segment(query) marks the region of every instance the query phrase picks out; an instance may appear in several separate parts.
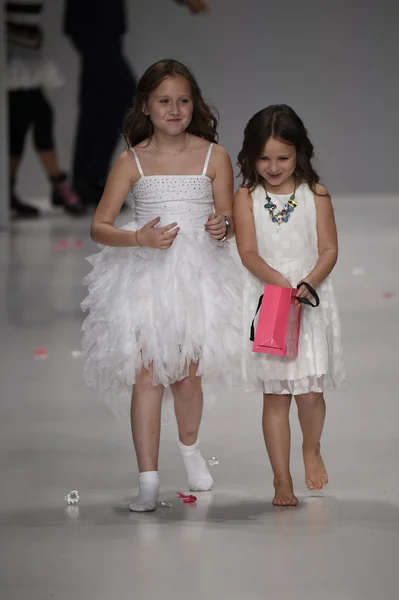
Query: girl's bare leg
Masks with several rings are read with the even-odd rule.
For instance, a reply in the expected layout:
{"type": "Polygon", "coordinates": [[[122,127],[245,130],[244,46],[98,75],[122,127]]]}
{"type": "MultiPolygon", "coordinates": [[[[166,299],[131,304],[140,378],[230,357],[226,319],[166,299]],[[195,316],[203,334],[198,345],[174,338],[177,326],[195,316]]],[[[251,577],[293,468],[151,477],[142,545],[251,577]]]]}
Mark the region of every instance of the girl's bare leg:
{"type": "Polygon", "coordinates": [[[263,420],[262,420],[264,439],[274,475],[275,496],[272,503],[277,506],[296,506],[298,501],[293,492],[293,485],[290,470],[290,432],[289,413],[291,402],[291,396],[287,395],[264,394],[263,420]]]}
{"type": "Polygon", "coordinates": [[[305,469],[305,478],[308,489],[313,490],[319,490],[328,484],[328,477],[320,452],[320,441],[325,420],[326,408],[324,398],[322,393],[310,393],[296,396],[295,399],[297,404],[299,420],[303,435],[303,454],[305,469]]]}

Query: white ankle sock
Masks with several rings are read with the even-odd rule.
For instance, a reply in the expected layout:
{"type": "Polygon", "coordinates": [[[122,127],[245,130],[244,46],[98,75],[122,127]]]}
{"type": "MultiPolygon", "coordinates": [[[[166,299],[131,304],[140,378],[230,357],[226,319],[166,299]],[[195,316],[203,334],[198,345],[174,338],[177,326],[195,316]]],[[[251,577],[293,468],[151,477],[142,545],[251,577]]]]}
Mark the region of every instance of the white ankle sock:
{"type": "Polygon", "coordinates": [[[206,491],[210,490],[213,484],[213,479],[199,450],[199,439],[191,446],[184,445],[178,438],[177,441],[185,466],[187,473],[189,488],[192,491],[206,491]]]}
{"type": "Polygon", "coordinates": [[[155,510],[157,503],[160,484],[158,471],[151,471],[147,472],[139,473],[139,493],[134,502],[129,505],[129,510],[136,512],[147,512],[155,510]]]}

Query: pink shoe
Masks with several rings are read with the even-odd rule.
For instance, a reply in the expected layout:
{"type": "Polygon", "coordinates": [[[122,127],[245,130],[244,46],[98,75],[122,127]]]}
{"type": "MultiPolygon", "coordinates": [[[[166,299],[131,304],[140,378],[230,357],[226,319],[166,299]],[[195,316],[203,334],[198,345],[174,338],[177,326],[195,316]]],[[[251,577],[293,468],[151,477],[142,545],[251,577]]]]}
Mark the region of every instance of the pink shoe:
{"type": "Polygon", "coordinates": [[[68,181],[66,175],[64,174],[51,179],[53,188],[52,195],[52,202],[53,206],[63,206],[66,212],[75,216],[79,216],[86,213],[86,207],[81,201],[79,197],[68,181]]]}

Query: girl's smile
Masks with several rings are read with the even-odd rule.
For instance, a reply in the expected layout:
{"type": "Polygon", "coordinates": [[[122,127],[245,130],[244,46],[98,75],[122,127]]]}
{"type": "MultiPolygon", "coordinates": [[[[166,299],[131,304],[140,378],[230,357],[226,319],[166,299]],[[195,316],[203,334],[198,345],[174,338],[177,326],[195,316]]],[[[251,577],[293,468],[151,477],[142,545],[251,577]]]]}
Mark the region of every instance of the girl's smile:
{"type": "MultiPolygon", "coordinates": [[[[286,193],[285,184],[292,185],[291,179],[296,169],[297,153],[294,146],[274,137],[270,137],[267,141],[259,158],[256,162],[255,166],[258,173],[270,186],[274,188],[275,193],[286,193]]],[[[287,193],[292,191],[288,189],[287,193]]]]}

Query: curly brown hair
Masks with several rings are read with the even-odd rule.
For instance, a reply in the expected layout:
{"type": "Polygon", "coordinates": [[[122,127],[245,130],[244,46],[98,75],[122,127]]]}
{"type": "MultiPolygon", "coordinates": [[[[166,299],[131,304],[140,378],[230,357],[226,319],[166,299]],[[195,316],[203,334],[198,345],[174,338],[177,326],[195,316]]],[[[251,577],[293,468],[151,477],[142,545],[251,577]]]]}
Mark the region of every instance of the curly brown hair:
{"type": "Polygon", "coordinates": [[[180,62],[170,59],[163,59],[149,67],[139,81],[134,102],[125,119],[123,129],[123,135],[128,146],[133,147],[152,136],[154,131],[153,125],[149,117],[143,113],[143,107],[147,104],[150,95],[167,77],[180,76],[184,77],[190,85],[194,107],[192,119],[188,127],[187,132],[214,143],[218,143],[218,135],[217,131],[218,117],[215,109],[206,103],[202,96],[199,86],[191,70],[180,62]]]}
{"type": "Polygon", "coordinates": [[[295,173],[298,181],[306,182],[314,193],[316,192],[316,185],[321,181],[312,164],[312,159],[314,155],[314,148],[303,122],[291,107],[283,104],[269,106],[255,114],[249,121],[245,129],[243,145],[238,157],[238,164],[242,178],[242,186],[252,191],[263,181],[256,170],[255,163],[261,156],[265,145],[269,138],[273,137],[296,147],[297,154],[297,164],[295,173]]]}

